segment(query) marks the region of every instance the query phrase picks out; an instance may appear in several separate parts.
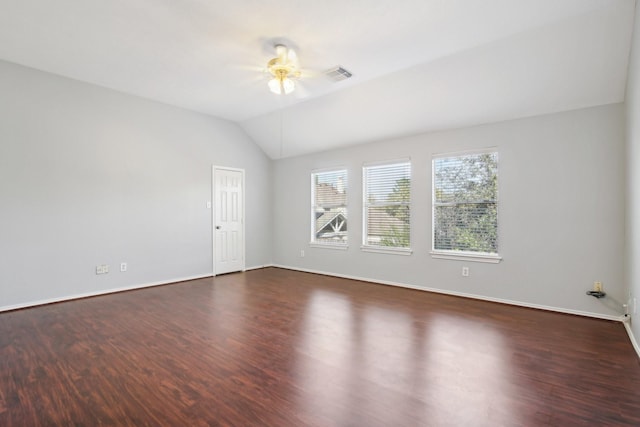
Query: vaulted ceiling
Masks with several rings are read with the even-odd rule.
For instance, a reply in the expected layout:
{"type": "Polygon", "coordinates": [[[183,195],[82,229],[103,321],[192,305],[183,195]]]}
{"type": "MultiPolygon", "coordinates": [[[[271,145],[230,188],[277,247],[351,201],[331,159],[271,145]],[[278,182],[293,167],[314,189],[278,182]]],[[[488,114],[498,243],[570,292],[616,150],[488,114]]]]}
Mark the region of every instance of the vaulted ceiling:
{"type": "Polygon", "coordinates": [[[334,0],[310,1],[252,0],[0,0],[0,59],[237,122],[274,159],[422,132],[479,124],[624,101],[635,0],[334,0]],[[285,96],[272,94],[267,87],[266,62],[275,55],[275,43],[284,43],[296,49],[303,72],[296,92],[285,96]],[[351,79],[335,83],[322,72],[339,64],[354,74],[351,79]]]}

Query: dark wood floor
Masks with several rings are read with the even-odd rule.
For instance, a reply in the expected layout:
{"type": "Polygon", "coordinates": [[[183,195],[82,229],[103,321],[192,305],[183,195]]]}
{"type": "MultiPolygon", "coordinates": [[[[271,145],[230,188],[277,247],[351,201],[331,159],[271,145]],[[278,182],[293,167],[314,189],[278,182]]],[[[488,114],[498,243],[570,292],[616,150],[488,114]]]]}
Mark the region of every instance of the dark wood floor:
{"type": "Polygon", "coordinates": [[[435,426],[640,425],[640,364],[621,323],[585,318],[272,268],[15,311],[0,314],[0,426],[97,426],[101,425],[244,426],[435,426]]]}

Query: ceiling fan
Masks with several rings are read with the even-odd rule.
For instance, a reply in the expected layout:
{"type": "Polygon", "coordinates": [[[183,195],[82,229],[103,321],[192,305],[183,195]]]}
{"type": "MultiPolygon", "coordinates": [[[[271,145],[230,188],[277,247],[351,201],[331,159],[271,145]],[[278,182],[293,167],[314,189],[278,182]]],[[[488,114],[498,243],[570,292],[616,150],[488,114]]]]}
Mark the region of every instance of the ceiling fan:
{"type": "Polygon", "coordinates": [[[270,77],[268,84],[270,91],[276,94],[285,95],[292,93],[295,89],[299,88],[297,93],[299,97],[305,98],[308,94],[306,89],[299,81],[301,77],[310,78],[324,76],[328,81],[339,82],[347,79],[353,76],[351,72],[339,65],[323,71],[310,70],[301,68],[295,50],[282,42],[279,41],[272,45],[275,51],[276,56],[268,61],[265,71],[270,77]]]}
{"type": "Polygon", "coordinates": [[[283,44],[275,44],[275,50],[277,56],[271,59],[267,64],[267,70],[272,77],[268,84],[269,89],[276,94],[288,94],[294,91],[295,87],[295,80],[300,79],[301,73],[297,57],[294,50],[289,48],[283,44]]]}

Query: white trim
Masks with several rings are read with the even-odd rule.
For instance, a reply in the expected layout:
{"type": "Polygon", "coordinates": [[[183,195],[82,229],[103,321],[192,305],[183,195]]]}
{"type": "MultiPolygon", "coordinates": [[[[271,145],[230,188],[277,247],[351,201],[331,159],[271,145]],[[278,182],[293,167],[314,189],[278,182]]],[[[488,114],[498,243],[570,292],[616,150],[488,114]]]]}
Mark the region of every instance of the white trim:
{"type": "Polygon", "coordinates": [[[412,255],[413,251],[411,248],[405,248],[383,247],[367,245],[362,245],[360,249],[364,252],[379,253],[385,254],[402,255],[407,256],[412,255]]]}
{"type": "Polygon", "coordinates": [[[334,167],[323,168],[313,169],[311,170],[311,174],[321,173],[326,172],[333,172],[338,171],[347,170],[347,166],[336,166],[334,167]]]}
{"type": "Polygon", "coordinates": [[[244,272],[248,271],[261,269],[271,267],[274,265],[272,264],[264,264],[266,265],[261,265],[249,267],[245,268],[244,272]]]}
{"type": "Polygon", "coordinates": [[[367,282],[410,289],[418,290],[479,300],[529,308],[575,315],[606,320],[619,321],[623,321],[623,316],[608,315],[604,314],[567,309],[562,308],[522,302],[473,294],[471,294],[434,288],[394,282],[341,274],[332,273],[321,271],[274,264],[272,267],[323,275],[367,282]]]}
{"type": "Polygon", "coordinates": [[[631,328],[630,323],[631,317],[627,316],[623,316],[622,321],[626,331],[628,335],[632,345],[638,357],[640,358],[640,348],[631,328]]]}
{"type": "Polygon", "coordinates": [[[487,147],[479,149],[463,150],[464,151],[447,152],[431,153],[432,159],[435,158],[458,157],[466,155],[483,154],[497,152],[498,150],[498,146],[493,146],[491,147],[487,147]]]}
{"type": "Polygon", "coordinates": [[[467,261],[472,262],[493,263],[498,264],[502,259],[502,257],[496,254],[469,253],[465,252],[461,252],[431,251],[430,253],[432,258],[436,259],[455,260],[467,261]]]}
{"type": "Polygon", "coordinates": [[[387,160],[372,161],[368,162],[363,162],[362,165],[363,168],[368,167],[382,166],[387,165],[407,163],[411,163],[411,157],[406,157],[402,158],[399,158],[387,160]]]}
{"type": "Polygon", "coordinates": [[[127,286],[91,292],[76,294],[53,298],[6,306],[0,306],[0,312],[8,311],[56,303],[110,294],[164,285],[212,277],[211,273],[206,273],[206,274],[190,276],[181,278],[175,278],[170,280],[154,282],[143,284],[127,286]]]}
{"type": "Polygon", "coordinates": [[[341,250],[348,250],[348,244],[330,243],[309,242],[309,247],[314,248],[330,249],[341,250]]]}

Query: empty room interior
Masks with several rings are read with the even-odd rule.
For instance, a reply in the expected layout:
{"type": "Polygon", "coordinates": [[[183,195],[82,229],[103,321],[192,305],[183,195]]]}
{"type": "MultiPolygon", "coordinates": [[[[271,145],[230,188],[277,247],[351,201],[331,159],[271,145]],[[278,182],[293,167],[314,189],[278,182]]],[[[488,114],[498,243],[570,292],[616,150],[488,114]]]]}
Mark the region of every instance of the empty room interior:
{"type": "Polygon", "coordinates": [[[640,426],[640,121],[640,14],[636,0],[434,0],[300,1],[0,0],[0,426],[180,425],[185,426],[640,426]]]}

